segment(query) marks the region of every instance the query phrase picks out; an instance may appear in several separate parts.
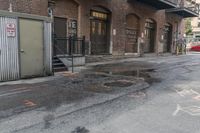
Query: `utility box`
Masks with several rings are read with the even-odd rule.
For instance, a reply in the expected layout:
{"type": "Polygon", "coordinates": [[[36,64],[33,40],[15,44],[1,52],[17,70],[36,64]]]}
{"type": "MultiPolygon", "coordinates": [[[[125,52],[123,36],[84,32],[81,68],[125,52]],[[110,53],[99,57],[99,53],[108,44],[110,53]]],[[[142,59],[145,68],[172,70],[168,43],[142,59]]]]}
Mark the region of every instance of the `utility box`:
{"type": "Polygon", "coordinates": [[[44,76],[51,75],[52,73],[52,25],[51,27],[52,22],[51,18],[47,17],[40,16],[21,13],[15,13],[4,11],[0,11],[0,81],[17,80],[17,79],[44,76]]]}

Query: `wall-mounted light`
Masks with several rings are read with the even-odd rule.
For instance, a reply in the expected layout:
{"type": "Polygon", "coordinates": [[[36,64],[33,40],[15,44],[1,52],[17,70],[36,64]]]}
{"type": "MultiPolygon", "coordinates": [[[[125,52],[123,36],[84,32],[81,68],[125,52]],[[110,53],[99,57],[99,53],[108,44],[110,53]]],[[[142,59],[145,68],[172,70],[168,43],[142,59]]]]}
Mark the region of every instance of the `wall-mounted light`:
{"type": "Polygon", "coordinates": [[[56,4],[55,0],[48,0],[48,7],[54,9],[56,4]]]}
{"type": "Polygon", "coordinates": [[[53,17],[53,9],[55,9],[56,4],[54,0],[48,0],[48,15],[51,17],[53,17]]]}

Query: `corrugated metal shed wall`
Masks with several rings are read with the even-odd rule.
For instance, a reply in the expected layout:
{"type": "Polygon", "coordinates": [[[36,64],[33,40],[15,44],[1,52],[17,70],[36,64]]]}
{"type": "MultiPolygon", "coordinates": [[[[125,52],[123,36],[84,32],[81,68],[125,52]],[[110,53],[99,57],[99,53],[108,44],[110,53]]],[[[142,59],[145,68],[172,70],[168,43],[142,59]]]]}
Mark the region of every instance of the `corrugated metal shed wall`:
{"type": "Polygon", "coordinates": [[[17,20],[16,18],[0,17],[0,81],[13,80],[18,79],[19,77],[19,62],[18,47],[18,43],[17,20]],[[8,37],[7,34],[6,29],[6,25],[10,23],[15,24],[16,30],[16,36],[14,37],[8,37]]]}

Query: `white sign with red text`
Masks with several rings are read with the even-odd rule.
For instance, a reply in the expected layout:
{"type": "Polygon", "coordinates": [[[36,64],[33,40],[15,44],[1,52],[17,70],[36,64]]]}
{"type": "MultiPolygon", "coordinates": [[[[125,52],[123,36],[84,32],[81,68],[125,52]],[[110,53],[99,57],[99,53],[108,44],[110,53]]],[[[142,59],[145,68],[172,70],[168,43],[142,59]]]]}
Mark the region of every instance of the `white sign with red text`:
{"type": "Polygon", "coordinates": [[[6,27],[7,37],[15,37],[16,35],[16,25],[13,23],[10,23],[6,24],[6,27]]]}

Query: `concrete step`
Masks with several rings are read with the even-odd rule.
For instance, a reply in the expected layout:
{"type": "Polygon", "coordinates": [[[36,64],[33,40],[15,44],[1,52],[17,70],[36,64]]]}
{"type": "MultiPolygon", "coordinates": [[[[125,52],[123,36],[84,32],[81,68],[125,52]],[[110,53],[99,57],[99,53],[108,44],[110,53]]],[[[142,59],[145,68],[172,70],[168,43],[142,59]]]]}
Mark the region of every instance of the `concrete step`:
{"type": "Polygon", "coordinates": [[[53,63],[53,66],[66,66],[61,62],[56,62],[58,63],[53,63]]]}
{"type": "Polygon", "coordinates": [[[56,72],[68,71],[68,68],[66,67],[55,67],[53,68],[55,73],[56,72]]]}
{"type": "Polygon", "coordinates": [[[53,66],[54,72],[68,71],[68,67],[57,57],[54,56],[53,59],[53,66]]]}

